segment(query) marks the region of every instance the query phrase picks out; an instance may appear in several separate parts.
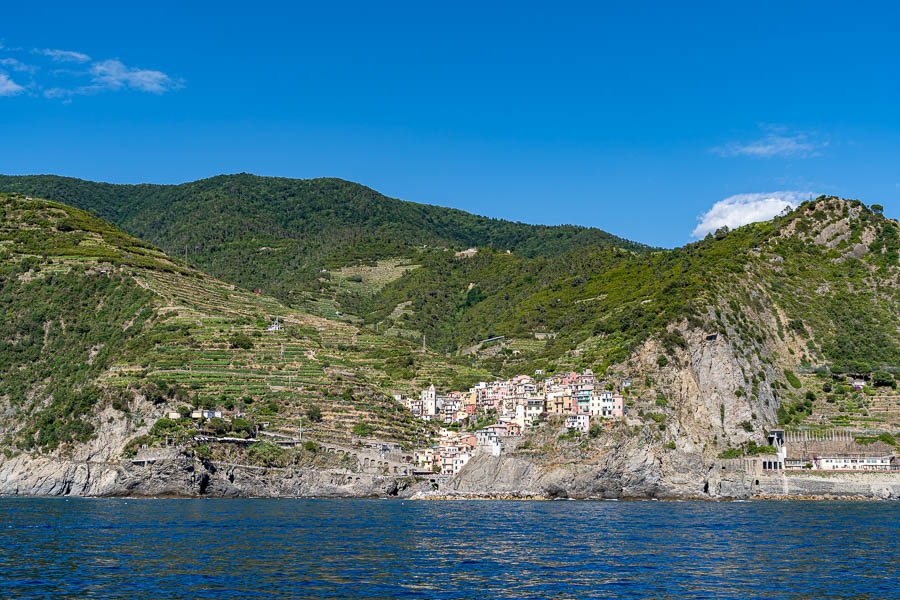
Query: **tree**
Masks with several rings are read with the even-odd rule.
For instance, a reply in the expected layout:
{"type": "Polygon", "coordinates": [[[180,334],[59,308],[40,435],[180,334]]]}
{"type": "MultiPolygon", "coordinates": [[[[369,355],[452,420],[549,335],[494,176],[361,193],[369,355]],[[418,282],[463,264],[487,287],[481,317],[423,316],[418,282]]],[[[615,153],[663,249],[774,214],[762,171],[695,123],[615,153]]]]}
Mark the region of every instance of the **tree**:
{"type": "Polygon", "coordinates": [[[222,434],[227,432],[229,428],[229,424],[222,419],[217,417],[212,417],[208,423],[208,427],[217,434],[222,434]]]}
{"type": "Polygon", "coordinates": [[[880,370],[874,372],[872,379],[874,386],[879,387],[895,387],[896,383],[893,377],[890,372],[880,370]]]}
{"type": "Polygon", "coordinates": [[[307,409],[306,414],[310,421],[315,422],[321,422],[323,418],[321,409],[318,406],[314,405],[307,409]]]}
{"type": "Polygon", "coordinates": [[[233,335],[230,339],[230,343],[233,348],[238,348],[247,350],[253,348],[253,343],[249,336],[243,333],[238,333],[233,335]]]}
{"type": "Polygon", "coordinates": [[[233,419],[232,424],[232,428],[235,433],[245,432],[248,434],[252,434],[255,428],[253,423],[246,419],[239,417],[233,419]]]}
{"type": "Polygon", "coordinates": [[[878,214],[882,214],[884,209],[883,205],[879,204],[871,204],[871,209],[874,213],[878,214]]]}

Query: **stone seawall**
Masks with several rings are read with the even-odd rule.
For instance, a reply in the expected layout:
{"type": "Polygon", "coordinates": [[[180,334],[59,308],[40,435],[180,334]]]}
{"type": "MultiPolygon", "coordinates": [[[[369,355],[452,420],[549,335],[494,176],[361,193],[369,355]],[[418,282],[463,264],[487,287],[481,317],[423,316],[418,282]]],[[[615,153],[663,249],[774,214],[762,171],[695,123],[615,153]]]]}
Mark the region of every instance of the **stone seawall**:
{"type": "Polygon", "coordinates": [[[829,473],[791,472],[774,475],[748,476],[733,475],[722,479],[717,487],[717,493],[723,497],[746,498],[852,498],[900,499],[900,473],[879,473],[875,472],[857,473],[829,473]]]}

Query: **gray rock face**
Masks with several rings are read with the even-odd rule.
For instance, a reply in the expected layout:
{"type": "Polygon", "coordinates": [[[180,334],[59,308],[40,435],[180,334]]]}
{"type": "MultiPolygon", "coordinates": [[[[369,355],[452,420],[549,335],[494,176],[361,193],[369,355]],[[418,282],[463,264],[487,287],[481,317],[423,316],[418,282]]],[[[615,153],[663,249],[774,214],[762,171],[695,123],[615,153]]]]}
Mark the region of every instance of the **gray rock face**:
{"type": "Polygon", "coordinates": [[[544,465],[526,458],[514,456],[495,457],[484,455],[474,457],[442,491],[452,495],[563,498],[670,498],[674,499],[708,497],[704,489],[704,465],[702,459],[678,453],[658,453],[655,446],[641,446],[639,442],[633,440],[623,446],[605,454],[595,463],[567,463],[555,465],[544,465]]]}
{"type": "Polygon", "coordinates": [[[432,490],[431,484],[410,478],[381,477],[369,474],[357,474],[346,471],[308,468],[300,469],[275,469],[216,464],[195,460],[185,456],[141,466],[135,465],[129,461],[113,462],[87,462],[21,455],[0,464],[0,495],[57,496],[144,496],[217,497],[334,497],[407,496],[432,490]]]}
{"type": "Polygon", "coordinates": [[[574,463],[548,465],[520,456],[475,456],[456,477],[443,485],[417,478],[382,476],[331,469],[284,469],[215,464],[181,456],[140,467],[129,462],[91,462],[22,455],[0,463],[0,495],[55,496],[240,497],[449,497],[617,499],[640,498],[673,499],[832,498],[900,499],[900,477],[888,473],[812,474],[798,473],[754,477],[743,473],[718,473],[697,457],[672,452],[657,454],[652,447],[638,449],[627,447],[607,454],[594,464],[574,463]]]}
{"type": "Polygon", "coordinates": [[[798,473],[758,476],[740,472],[720,473],[699,457],[672,453],[657,454],[650,448],[644,450],[627,449],[606,455],[596,464],[567,464],[548,466],[513,456],[480,456],[473,458],[453,480],[438,494],[463,497],[520,497],[598,499],[654,498],[659,499],[699,499],[714,500],[768,498],[847,498],[900,499],[900,476],[889,473],[862,473],[820,474],[798,473]]]}

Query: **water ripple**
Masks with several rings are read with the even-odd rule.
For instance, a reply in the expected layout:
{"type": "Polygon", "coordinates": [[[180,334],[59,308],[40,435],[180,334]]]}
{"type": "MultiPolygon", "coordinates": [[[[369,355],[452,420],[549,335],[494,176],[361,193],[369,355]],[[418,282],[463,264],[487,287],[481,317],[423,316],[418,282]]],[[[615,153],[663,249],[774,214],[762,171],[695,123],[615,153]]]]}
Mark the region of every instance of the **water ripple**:
{"type": "Polygon", "coordinates": [[[892,567],[898,556],[898,503],[847,502],[662,503],[656,502],[421,502],[365,500],[170,500],[34,499],[0,498],[6,526],[0,529],[0,596],[22,598],[65,597],[94,598],[516,598],[886,598],[895,595],[892,567]]]}

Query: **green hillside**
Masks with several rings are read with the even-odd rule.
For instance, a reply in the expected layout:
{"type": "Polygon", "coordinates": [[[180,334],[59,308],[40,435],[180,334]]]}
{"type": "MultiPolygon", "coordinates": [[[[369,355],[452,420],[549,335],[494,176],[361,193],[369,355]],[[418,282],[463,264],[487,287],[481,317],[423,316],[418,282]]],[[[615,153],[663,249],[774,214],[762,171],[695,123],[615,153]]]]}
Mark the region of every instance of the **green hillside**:
{"type": "MultiPolygon", "coordinates": [[[[173,439],[191,446],[196,435],[243,436],[264,421],[270,435],[295,436],[301,424],[311,446],[286,453],[264,444],[242,459],[283,464],[312,458],[318,443],[349,443],[352,437],[369,436],[410,444],[424,433],[421,426],[389,394],[410,393],[432,382],[442,386],[461,386],[489,374],[422,352],[404,341],[378,335],[366,329],[298,312],[269,297],[242,290],[171,259],[149,244],[129,236],[89,213],[57,203],[14,194],[0,195],[0,349],[0,442],[8,452],[68,452],[79,443],[89,443],[109,423],[123,422],[131,431],[147,431],[134,444],[160,444],[173,439]],[[197,421],[150,416],[200,407],[245,415],[230,423],[197,421]],[[277,317],[283,330],[266,331],[277,317]]],[[[211,444],[203,452],[234,451],[211,444]]]]}
{"type": "Polygon", "coordinates": [[[435,350],[454,353],[488,338],[506,336],[487,364],[510,372],[522,371],[532,365],[563,364],[598,368],[623,361],[645,340],[658,336],[669,348],[681,344],[671,325],[701,329],[712,334],[732,327],[741,337],[737,344],[746,350],[767,340],[796,340],[796,363],[833,366],[864,372],[880,366],[900,367],[900,297],[897,292],[899,242],[897,223],[857,202],[822,197],[771,221],[720,232],[701,241],[673,250],[636,253],[601,247],[572,251],[557,257],[532,259],[485,250],[465,259],[434,251],[420,257],[421,267],[386,285],[377,295],[367,319],[387,331],[396,326],[412,337],[424,335],[435,350]],[[552,340],[537,340],[534,333],[556,335],[552,340]]]}
{"type": "Polygon", "coordinates": [[[640,251],[647,248],[597,229],[575,226],[547,226],[523,224],[473,215],[463,211],[388,198],[369,188],[339,179],[298,180],[241,174],[220,176],[180,185],[115,185],[54,176],[0,176],[0,190],[35,195],[94,212],[104,219],[215,276],[248,289],[261,288],[269,294],[300,304],[320,291],[319,270],[385,258],[415,257],[423,246],[463,249],[473,246],[509,250],[524,257],[558,256],[575,248],[596,245],[640,251]]]}

